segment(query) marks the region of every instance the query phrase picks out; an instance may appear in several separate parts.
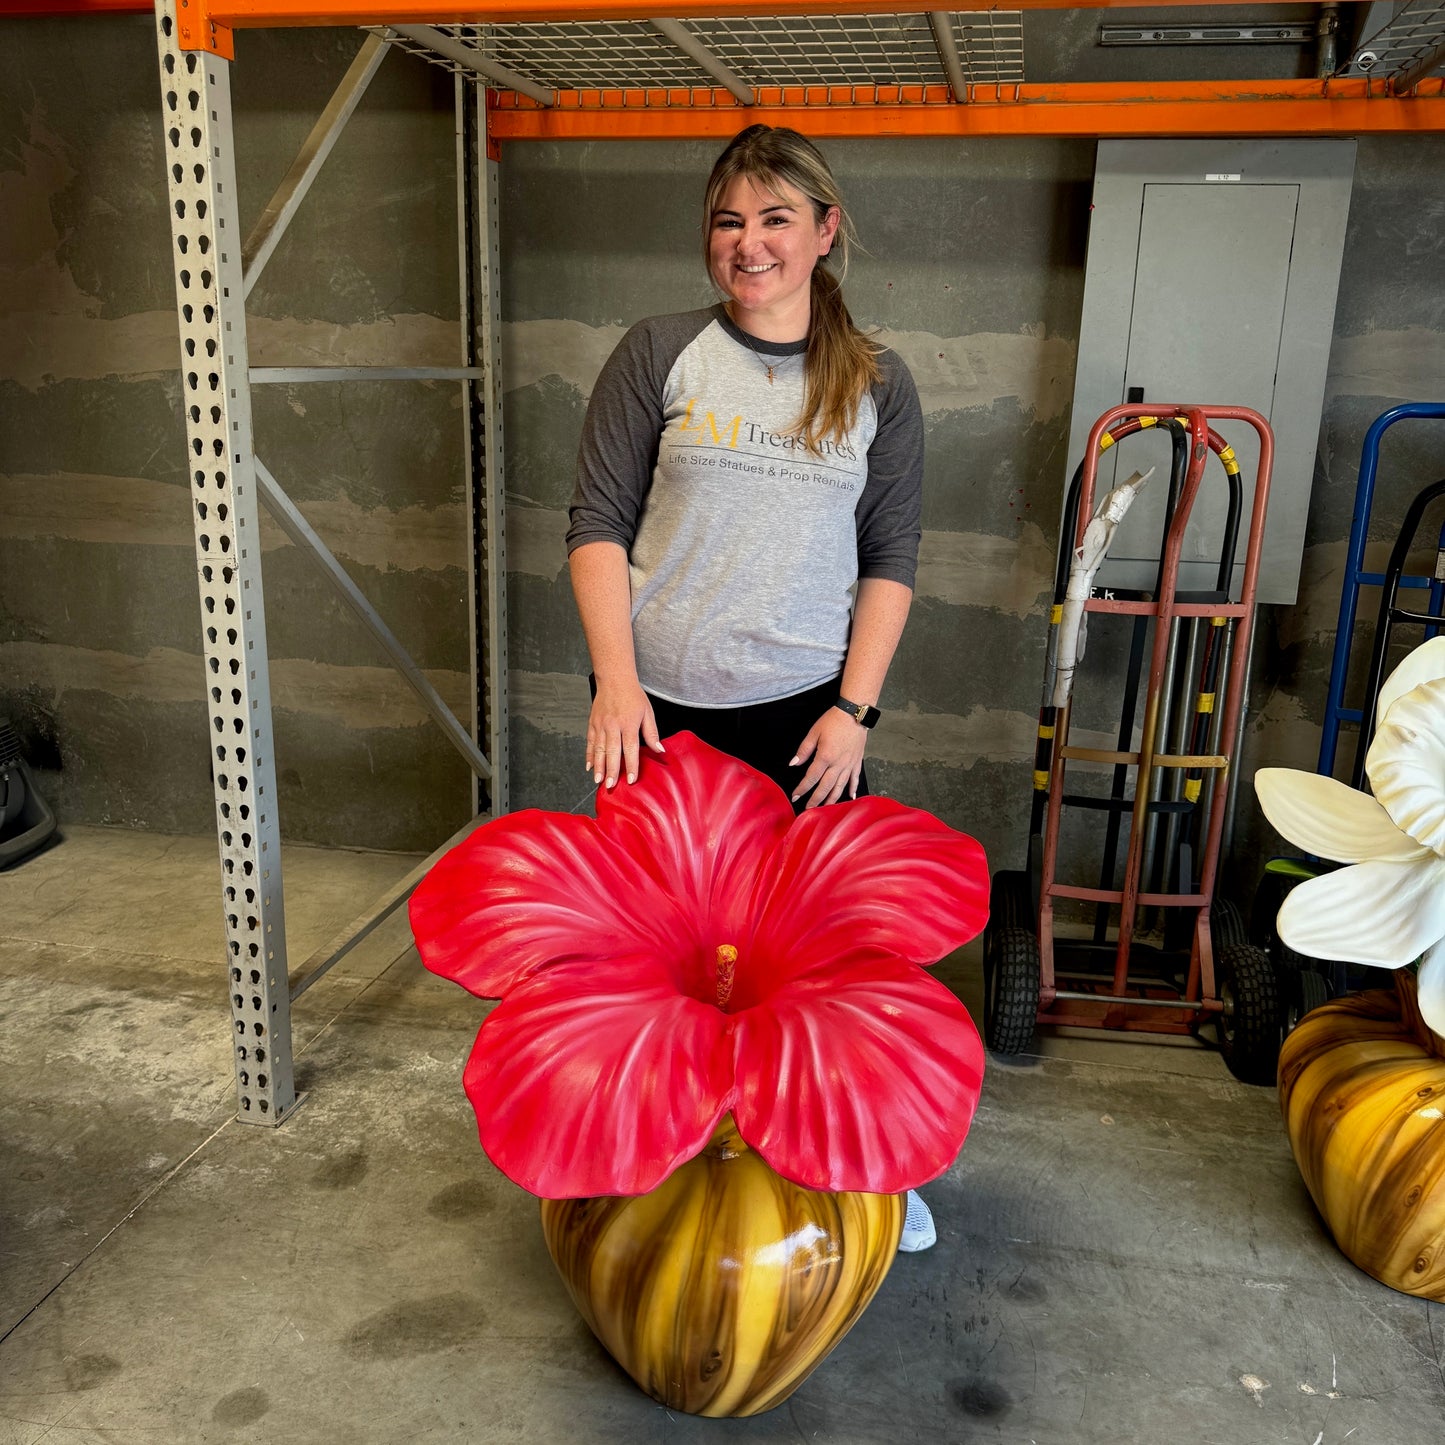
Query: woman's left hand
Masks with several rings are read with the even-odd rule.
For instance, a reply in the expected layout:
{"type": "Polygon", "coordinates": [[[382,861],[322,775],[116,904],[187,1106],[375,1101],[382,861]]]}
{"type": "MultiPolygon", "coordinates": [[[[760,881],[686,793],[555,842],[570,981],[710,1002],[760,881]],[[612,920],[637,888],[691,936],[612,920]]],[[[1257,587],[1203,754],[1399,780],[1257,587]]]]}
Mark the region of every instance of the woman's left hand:
{"type": "Polygon", "coordinates": [[[830,707],[806,735],[791,765],[809,764],[805,773],[793,793],[793,802],[810,793],[805,806],[809,808],[835,802],[845,796],[856,797],[869,731],[840,709],[830,707]]]}

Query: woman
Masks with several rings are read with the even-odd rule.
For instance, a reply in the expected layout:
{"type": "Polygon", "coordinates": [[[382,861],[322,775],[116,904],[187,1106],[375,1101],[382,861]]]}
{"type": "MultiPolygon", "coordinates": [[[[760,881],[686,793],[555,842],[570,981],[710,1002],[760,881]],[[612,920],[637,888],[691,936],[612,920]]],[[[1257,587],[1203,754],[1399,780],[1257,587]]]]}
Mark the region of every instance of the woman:
{"type": "MultiPolygon", "coordinates": [[[[917,391],[901,359],[863,335],[852,323],[831,265],[844,273],[852,229],[830,170],[815,146],[793,130],[754,125],[735,137],[713,167],[704,202],[704,258],[722,303],[704,310],[644,320],[630,330],[599,374],[584,425],[568,540],[571,575],[595,676],[585,766],[608,788],[637,778],[641,746],[663,752],[662,738],[685,729],[774,778],[800,809],[867,794],[863,754],[879,696],[910,607],[920,531],[923,434],[917,391]]],[[[934,1234],[925,1207],[912,1195],[905,1247],[926,1248],[934,1234]]]]}

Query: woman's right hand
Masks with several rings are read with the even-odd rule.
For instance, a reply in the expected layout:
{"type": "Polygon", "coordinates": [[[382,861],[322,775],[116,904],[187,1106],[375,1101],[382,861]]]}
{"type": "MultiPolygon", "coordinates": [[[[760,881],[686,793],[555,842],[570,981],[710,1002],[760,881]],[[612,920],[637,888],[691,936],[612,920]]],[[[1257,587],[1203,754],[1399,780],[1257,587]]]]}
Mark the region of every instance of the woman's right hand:
{"type": "Polygon", "coordinates": [[[588,722],[586,745],[586,768],[593,773],[594,782],[611,790],[624,773],[629,784],[635,782],[638,775],[641,743],[660,755],[665,751],[660,739],[652,707],[640,684],[634,679],[627,682],[598,680],[588,722]]]}

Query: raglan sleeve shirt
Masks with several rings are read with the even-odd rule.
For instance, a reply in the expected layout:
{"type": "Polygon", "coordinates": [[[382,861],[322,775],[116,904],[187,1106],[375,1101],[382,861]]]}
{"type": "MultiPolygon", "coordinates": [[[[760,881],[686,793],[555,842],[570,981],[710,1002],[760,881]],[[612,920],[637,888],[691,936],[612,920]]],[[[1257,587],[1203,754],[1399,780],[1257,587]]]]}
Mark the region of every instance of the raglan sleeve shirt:
{"type": "Polygon", "coordinates": [[[923,429],[917,390],[901,358],[886,349],[878,357],[880,377],[863,396],[850,432],[810,452],[790,429],[801,409],[805,344],[771,345],[748,337],[718,307],[642,321],[627,333],[599,373],[584,423],[567,540],[568,551],[595,541],[615,542],[628,554],[638,674],[648,692],[695,706],[741,706],[792,695],[838,675],[846,655],[854,586],[860,578],[883,578],[913,587],[920,539],[923,429]]]}
{"type": "Polygon", "coordinates": [[[870,389],[878,414],[877,430],[867,453],[867,481],[856,512],[859,578],[879,578],[893,581],[914,588],[921,531],[924,432],[920,401],[913,378],[899,355],[887,350],[878,358],[883,377],[870,389]]]}

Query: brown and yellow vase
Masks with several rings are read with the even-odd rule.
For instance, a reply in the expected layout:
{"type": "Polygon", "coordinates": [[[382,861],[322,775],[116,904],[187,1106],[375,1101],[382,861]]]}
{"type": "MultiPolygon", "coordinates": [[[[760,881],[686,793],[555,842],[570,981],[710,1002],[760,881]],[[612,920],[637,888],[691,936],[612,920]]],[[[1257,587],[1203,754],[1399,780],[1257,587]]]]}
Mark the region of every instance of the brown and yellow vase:
{"type": "Polygon", "coordinates": [[[1295,1158],[1310,1192],[1342,1252],[1362,1270],[1399,1291],[1445,1302],[1445,1042],[1420,1017],[1413,975],[1401,971],[1394,988],[1347,996],[1312,1010],[1286,1039],[1280,1057],[1279,1087],[1285,1119],[1295,1158]]]}
{"type": "Polygon", "coordinates": [[[781,1178],[741,1140],[730,1117],[723,1120],[708,1147],[646,1196],[541,1201],[546,1244],[577,1307],[601,1342],[643,1391],[670,1408],[704,1416],[747,1416],[768,1410],[787,1398],[850,1329],[879,1288],[895,1256],[905,1214],[903,1195],[813,1192],[781,1178]]]}

